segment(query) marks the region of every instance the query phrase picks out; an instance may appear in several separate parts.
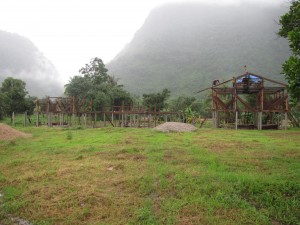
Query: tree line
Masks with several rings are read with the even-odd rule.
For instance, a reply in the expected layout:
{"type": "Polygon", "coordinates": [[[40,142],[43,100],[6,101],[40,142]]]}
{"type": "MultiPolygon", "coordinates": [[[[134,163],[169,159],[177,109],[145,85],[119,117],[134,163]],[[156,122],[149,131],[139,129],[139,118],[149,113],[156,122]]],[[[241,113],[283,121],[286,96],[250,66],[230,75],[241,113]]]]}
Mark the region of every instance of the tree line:
{"type": "MultiPolygon", "coordinates": [[[[152,111],[156,110],[157,111],[179,111],[184,112],[188,108],[199,112],[205,108],[204,114],[207,113],[207,108],[203,107],[205,103],[204,101],[200,101],[193,97],[186,97],[182,96],[175,99],[170,99],[170,90],[164,89],[160,92],[143,94],[141,100],[139,97],[133,96],[118,83],[118,79],[113,76],[109,75],[107,70],[102,60],[98,57],[91,59],[90,63],[81,68],[78,75],[73,76],[65,86],[65,95],[69,97],[74,97],[77,99],[85,99],[87,103],[91,99],[93,100],[92,111],[101,111],[107,106],[120,106],[124,103],[126,105],[139,104],[152,111]]],[[[16,79],[12,77],[9,77],[4,80],[0,89],[0,120],[5,116],[11,116],[13,112],[16,113],[23,113],[26,111],[29,115],[33,113],[35,106],[34,102],[37,97],[29,96],[26,87],[26,83],[20,79],[16,79]]]]}

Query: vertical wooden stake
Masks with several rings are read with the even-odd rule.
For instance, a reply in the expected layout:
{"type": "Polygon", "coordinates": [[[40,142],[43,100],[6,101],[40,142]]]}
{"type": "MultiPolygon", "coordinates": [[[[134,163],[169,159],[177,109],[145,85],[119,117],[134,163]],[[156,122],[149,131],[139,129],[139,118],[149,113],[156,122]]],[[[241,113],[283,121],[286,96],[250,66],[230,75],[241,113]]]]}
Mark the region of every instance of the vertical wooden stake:
{"type": "Polygon", "coordinates": [[[106,127],[106,116],[105,112],[103,116],[104,122],[104,127],[106,127]]]}
{"type": "Polygon", "coordinates": [[[39,127],[39,111],[37,111],[36,114],[36,127],[39,127]]]}
{"type": "Polygon", "coordinates": [[[285,131],[287,129],[288,123],[288,119],[287,112],[285,112],[285,131]]]}
{"type": "Polygon", "coordinates": [[[24,127],[26,127],[27,123],[27,111],[25,111],[24,116],[24,127]]]}
{"type": "Polygon", "coordinates": [[[15,126],[15,119],[14,112],[12,112],[12,119],[11,123],[12,121],[12,126],[15,126]]]}
{"type": "Polygon", "coordinates": [[[235,125],[235,128],[237,131],[238,127],[238,111],[236,111],[235,125]]]}

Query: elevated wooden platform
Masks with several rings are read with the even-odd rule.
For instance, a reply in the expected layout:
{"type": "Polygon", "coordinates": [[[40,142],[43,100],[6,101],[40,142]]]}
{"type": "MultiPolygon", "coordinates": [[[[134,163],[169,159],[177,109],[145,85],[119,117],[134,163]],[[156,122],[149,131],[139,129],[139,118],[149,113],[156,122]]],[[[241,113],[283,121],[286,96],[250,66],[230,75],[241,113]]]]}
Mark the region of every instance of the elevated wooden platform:
{"type": "Polygon", "coordinates": [[[211,109],[212,113],[213,123],[215,127],[219,127],[227,121],[235,121],[235,128],[260,129],[278,129],[278,127],[287,126],[287,122],[290,110],[289,108],[288,99],[287,85],[260,75],[258,75],[245,71],[244,74],[221,83],[216,80],[213,81],[213,85],[210,87],[197,92],[199,92],[211,89],[212,107],[211,109]],[[282,122],[284,119],[285,123],[282,122]]]}

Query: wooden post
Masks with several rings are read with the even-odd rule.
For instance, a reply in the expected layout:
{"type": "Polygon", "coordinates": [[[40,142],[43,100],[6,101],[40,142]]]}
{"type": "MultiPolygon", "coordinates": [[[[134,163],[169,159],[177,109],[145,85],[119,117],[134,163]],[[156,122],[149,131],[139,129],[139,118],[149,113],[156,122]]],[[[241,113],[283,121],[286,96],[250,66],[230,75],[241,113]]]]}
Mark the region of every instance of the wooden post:
{"type": "Polygon", "coordinates": [[[260,112],[258,112],[257,115],[257,129],[260,130],[260,112]]]}
{"type": "Polygon", "coordinates": [[[60,126],[63,126],[63,113],[60,112],[59,115],[59,122],[60,126]]]}
{"type": "Polygon", "coordinates": [[[238,111],[236,111],[235,122],[235,128],[237,131],[238,127],[238,111]]]}
{"type": "Polygon", "coordinates": [[[87,123],[86,118],[86,113],[83,113],[83,121],[85,129],[86,127],[86,121],[87,123]]]}
{"type": "Polygon", "coordinates": [[[156,112],[156,106],[155,104],[154,113],[155,113],[154,116],[154,127],[156,127],[156,117],[157,119],[156,115],[157,117],[156,112]]]}
{"type": "Polygon", "coordinates": [[[216,128],[219,128],[220,124],[220,112],[218,111],[216,111],[216,128]]]}
{"type": "Polygon", "coordinates": [[[150,109],[148,109],[148,114],[147,115],[148,119],[147,117],[148,123],[148,128],[150,128],[150,118],[151,120],[150,115],[150,109]]]}
{"type": "Polygon", "coordinates": [[[288,119],[287,112],[285,112],[285,127],[284,125],[285,129],[286,130],[288,126],[288,119]]]}
{"type": "Polygon", "coordinates": [[[104,127],[106,127],[106,114],[104,113],[103,117],[104,123],[104,127]]]}
{"type": "Polygon", "coordinates": [[[263,111],[264,107],[264,88],[263,79],[262,82],[261,95],[261,113],[263,111]]]}
{"type": "Polygon", "coordinates": [[[148,114],[148,128],[152,127],[151,126],[151,118],[152,120],[151,114],[148,114]]]}
{"type": "Polygon", "coordinates": [[[35,110],[36,112],[36,127],[39,127],[39,100],[36,96],[36,102],[35,100],[36,106],[35,110]]]}
{"type": "Polygon", "coordinates": [[[75,98],[73,95],[72,100],[72,109],[71,124],[69,125],[74,126],[75,124],[75,98]]]}
{"type": "Polygon", "coordinates": [[[258,112],[258,130],[262,130],[262,112],[258,112]]]}
{"type": "MultiPolygon", "coordinates": [[[[131,127],[132,118],[132,114],[130,112],[129,117],[128,127],[131,127]]],[[[127,119],[128,119],[128,118],[127,117],[127,119]]]]}
{"type": "Polygon", "coordinates": [[[121,115],[121,127],[124,127],[124,113],[123,115],[124,107],[124,101],[122,101],[121,115]]]}
{"type": "Polygon", "coordinates": [[[25,111],[24,116],[24,127],[26,127],[27,123],[27,111],[25,111]]]}
{"type": "Polygon", "coordinates": [[[37,111],[36,114],[36,127],[39,127],[39,111],[37,111]]]}
{"type": "Polygon", "coordinates": [[[48,95],[47,99],[46,103],[47,101],[47,108],[46,111],[48,115],[50,108],[50,99],[48,95]]]}
{"type": "Polygon", "coordinates": [[[74,115],[75,111],[75,97],[73,95],[72,100],[72,112],[74,115]]]}
{"type": "Polygon", "coordinates": [[[15,126],[15,119],[14,112],[12,112],[12,117],[11,118],[12,122],[11,120],[12,126],[15,126]]]}
{"type": "Polygon", "coordinates": [[[236,85],[236,81],[235,77],[233,81],[234,83],[233,82],[234,90],[234,97],[233,95],[234,99],[234,109],[236,113],[235,129],[237,130],[238,128],[238,117],[237,102],[237,89],[236,85]]]}
{"type": "Polygon", "coordinates": [[[215,111],[212,111],[212,117],[213,123],[213,127],[216,128],[216,118],[215,111]]]}
{"type": "Polygon", "coordinates": [[[289,110],[288,97],[288,95],[286,95],[285,98],[285,111],[288,112],[289,110]]]}
{"type": "Polygon", "coordinates": [[[48,118],[48,127],[51,127],[52,125],[52,113],[50,112],[47,114],[48,118]]]}

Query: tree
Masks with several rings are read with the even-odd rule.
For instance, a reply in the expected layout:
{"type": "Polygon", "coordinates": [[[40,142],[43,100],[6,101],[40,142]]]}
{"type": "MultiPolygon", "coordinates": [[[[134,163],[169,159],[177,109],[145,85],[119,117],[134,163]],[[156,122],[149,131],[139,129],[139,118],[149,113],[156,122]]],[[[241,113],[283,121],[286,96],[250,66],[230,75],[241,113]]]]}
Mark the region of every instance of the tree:
{"type": "Polygon", "coordinates": [[[26,83],[23,81],[19,79],[15,79],[11,77],[8,77],[3,81],[2,86],[0,89],[2,95],[3,103],[3,107],[5,108],[5,112],[3,113],[9,114],[7,113],[12,114],[12,112],[18,113],[23,112],[26,110],[26,102],[25,98],[27,94],[26,87],[26,83]]]}
{"type": "Polygon", "coordinates": [[[293,105],[300,101],[300,0],[295,0],[291,2],[290,10],[282,16],[279,22],[281,27],[278,33],[281,36],[288,39],[291,50],[293,54],[283,65],[283,72],[285,76],[288,81],[288,88],[291,98],[293,105]]]}
{"type": "Polygon", "coordinates": [[[4,117],[8,110],[8,104],[7,106],[8,99],[7,101],[7,96],[0,92],[0,120],[4,118],[2,117],[4,117]]]}
{"type": "Polygon", "coordinates": [[[77,75],[71,78],[68,84],[65,85],[65,94],[69,96],[73,96],[79,99],[85,99],[88,103],[92,98],[93,102],[93,110],[100,110],[105,106],[117,105],[121,105],[124,100],[125,104],[131,103],[131,96],[127,91],[123,89],[123,86],[118,84],[118,79],[108,74],[104,64],[101,59],[96,57],[96,58],[91,59],[90,64],[86,64],[84,67],[79,70],[80,75],[77,75]]]}
{"type": "Polygon", "coordinates": [[[179,96],[178,98],[174,99],[171,100],[170,105],[170,110],[173,111],[179,111],[183,112],[189,107],[193,104],[192,103],[196,101],[196,99],[195,97],[191,97],[179,96]]]}
{"type": "Polygon", "coordinates": [[[102,60],[101,59],[96,57],[96,58],[91,59],[90,64],[86,64],[85,67],[81,68],[79,71],[85,78],[89,78],[92,82],[94,84],[98,85],[102,83],[108,82],[108,81],[110,78],[111,77],[107,74],[108,70],[106,69],[104,64],[102,60]]]}
{"type": "Polygon", "coordinates": [[[166,106],[166,101],[170,96],[170,90],[166,89],[162,89],[164,90],[160,93],[143,94],[143,105],[152,110],[156,109],[157,110],[163,110],[166,106]]]}
{"type": "Polygon", "coordinates": [[[90,79],[80,76],[75,76],[70,79],[69,83],[65,85],[65,94],[67,94],[69,96],[73,96],[81,98],[87,97],[89,91],[92,89],[93,85],[90,79]]]}

